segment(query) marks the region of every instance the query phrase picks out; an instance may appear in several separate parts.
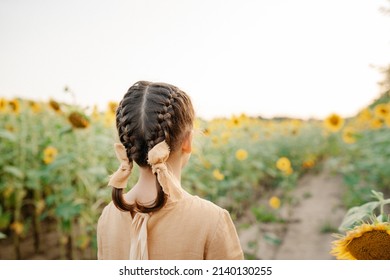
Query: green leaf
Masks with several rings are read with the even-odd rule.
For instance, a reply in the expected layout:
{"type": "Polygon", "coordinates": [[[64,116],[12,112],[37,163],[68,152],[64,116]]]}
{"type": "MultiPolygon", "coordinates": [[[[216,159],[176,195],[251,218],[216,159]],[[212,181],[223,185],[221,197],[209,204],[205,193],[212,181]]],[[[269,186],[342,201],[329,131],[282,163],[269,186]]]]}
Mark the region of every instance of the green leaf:
{"type": "Polygon", "coordinates": [[[47,205],[47,206],[51,207],[50,206],[54,205],[54,204],[56,200],[56,195],[54,194],[50,195],[48,195],[45,200],[45,201],[47,205]]]}
{"type": "Polygon", "coordinates": [[[72,202],[65,202],[60,204],[59,204],[56,209],[55,212],[58,217],[66,221],[70,221],[71,220],[75,217],[79,215],[81,211],[81,205],[79,204],[75,204],[72,202]]]}
{"type": "Polygon", "coordinates": [[[375,201],[373,202],[369,202],[360,206],[354,207],[350,209],[349,210],[343,220],[339,228],[340,231],[346,231],[350,229],[355,225],[365,219],[368,218],[373,215],[373,210],[379,206],[381,202],[375,201]]]}
{"type": "Polygon", "coordinates": [[[282,240],[276,236],[274,235],[269,234],[265,234],[264,237],[264,239],[267,243],[278,246],[279,245],[282,243],[282,240]]]}
{"type": "Polygon", "coordinates": [[[5,213],[0,213],[1,214],[0,217],[0,229],[4,229],[8,227],[10,223],[11,219],[11,213],[7,212],[5,213]]]}
{"type": "Polygon", "coordinates": [[[7,237],[4,233],[0,232],[0,239],[5,239],[7,237]]]}
{"type": "Polygon", "coordinates": [[[69,127],[65,127],[61,129],[59,133],[60,137],[61,137],[66,134],[71,133],[73,131],[72,126],[67,126],[69,127]]]}
{"type": "Polygon", "coordinates": [[[34,169],[30,170],[29,170],[25,173],[27,173],[26,187],[30,189],[39,189],[41,188],[40,181],[41,172],[34,169]]]}
{"type": "Polygon", "coordinates": [[[389,199],[385,199],[383,202],[384,205],[389,204],[390,204],[390,197],[389,199]]]}
{"type": "Polygon", "coordinates": [[[0,137],[1,139],[5,139],[11,142],[15,142],[17,140],[15,134],[14,134],[11,132],[4,130],[0,130],[0,137]]]}
{"type": "Polygon", "coordinates": [[[374,190],[372,190],[373,197],[377,199],[378,201],[382,201],[384,200],[384,196],[382,192],[377,192],[374,190]]]}
{"type": "Polygon", "coordinates": [[[17,178],[22,179],[23,179],[24,175],[22,171],[18,168],[14,166],[5,166],[3,170],[7,173],[17,178]]]}
{"type": "Polygon", "coordinates": [[[360,181],[360,176],[359,178],[358,174],[352,172],[350,173],[345,175],[344,177],[344,181],[346,185],[350,186],[354,186],[358,185],[358,184],[360,181]]]}

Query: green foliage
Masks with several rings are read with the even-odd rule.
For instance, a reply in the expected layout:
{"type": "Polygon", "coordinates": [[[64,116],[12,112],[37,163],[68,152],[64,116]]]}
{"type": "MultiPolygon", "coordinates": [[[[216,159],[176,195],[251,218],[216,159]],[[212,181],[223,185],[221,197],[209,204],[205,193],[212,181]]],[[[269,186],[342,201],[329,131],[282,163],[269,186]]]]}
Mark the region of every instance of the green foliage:
{"type": "Polygon", "coordinates": [[[347,147],[344,153],[344,165],[341,169],[341,171],[344,175],[344,182],[348,187],[348,191],[344,199],[346,206],[349,207],[359,205],[367,201],[370,197],[370,193],[372,189],[384,192],[390,192],[390,166],[389,162],[390,154],[390,130],[386,128],[375,130],[370,130],[362,132],[360,137],[355,144],[347,147]]]}
{"type": "MultiPolygon", "coordinates": [[[[67,116],[76,108],[63,104],[59,105],[60,111],[55,111],[46,103],[34,103],[35,109],[29,106],[31,101],[16,99],[8,102],[13,102],[17,107],[8,107],[6,112],[0,112],[0,137],[1,141],[0,150],[0,222],[0,230],[17,236],[21,235],[21,230],[26,233],[28,223],[34,232],[34,236],[40,235],[40,223],[46,220],[57,221],[60,232],[60,236],[65,235],[69,238],[77,239],[76,232],[83,232],[95,239],[97,219],[102,206],[110,200],[109,190],[106,186],[109,173],[116,169],[115,163],[115,156],[111,148],[114,141],[115,129],[112,122],[107,127],[102,120],[95,120],[83,129],[74,128],[67,116]],[[80,218],[87,222],[80,223],[80,218]]],[[[17,241],[14,246],[19,246],[17,241]]]]}
{"type": "Polygon", "coordinates": [[[333,233],[337,231],[338,230],[336,226],[335,226],[329,221],[325,221],[321,227],[320,229],[320,233],[325,234],[329,233],[333,233]]]}
{"type": "Polygon", "coordinates": [[[251,210],[255,217],[258,222],[267,223],[280,222],[284,222],[284,220],[279,217],[277,213],[277,212],[274,211],[266,208],[264,205],[259,205],[261,206],[253,206],[251,209],[251,210]]]}
{"type": "Polygon", "coordinates": [[[357,225],[370,219],[372,220],[376,220],[381,222],[388,221],[387,215],[384,212],[384,206],[390,204],[390,199],[384,199],[383,193],[372,191],[372,196],[370,196],[376,200],[365,203],[362,205],[353,207],[349,209],[344,218],[340,226],[339,227],[339,231],[347,231],[353,228],[357,225]],[[378,210],[377,212],[374,210],[378,210]]]}

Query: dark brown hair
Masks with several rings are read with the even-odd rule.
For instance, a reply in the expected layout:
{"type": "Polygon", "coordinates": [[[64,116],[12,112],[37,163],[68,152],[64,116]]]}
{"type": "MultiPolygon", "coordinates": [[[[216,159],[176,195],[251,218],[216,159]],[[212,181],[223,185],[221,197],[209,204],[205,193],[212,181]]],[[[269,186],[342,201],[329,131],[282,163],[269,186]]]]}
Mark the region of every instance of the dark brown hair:
{"type": "MultiPolygon", "coordinates": [[[[120,103],[116,111],[116,123],[117,129],[121,143],[125,146],[127,155],[130,162],[134,161],[141,167],[148,167],[147,158],[148,152],[157,144],[165,140],[172,153],[181,146],[183,138],[189,133],[192,128],[194,117],[194,110],[189,96],[178,88],[172,85],[164,83],[153,83],[145,81],[139,81],[129,88],[120,103]]],[[[157,199],[150,205],[128,204],[124,199],[122,189],[113,188],[112,193],[112,199],[117,208],[123,211],[129,211],[133,215],[135,211],[147,213],[161,209],[166,204],[166,196],[156,176],[157,199]]]]}

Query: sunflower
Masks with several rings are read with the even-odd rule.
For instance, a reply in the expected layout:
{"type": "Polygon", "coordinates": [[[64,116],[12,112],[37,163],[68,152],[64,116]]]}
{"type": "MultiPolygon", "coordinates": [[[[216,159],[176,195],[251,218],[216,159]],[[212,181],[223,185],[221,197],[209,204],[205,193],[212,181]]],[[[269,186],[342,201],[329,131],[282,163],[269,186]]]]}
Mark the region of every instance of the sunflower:
{"type": "Polygon", "coordinates": [[[299,133],[299,129],[297,128],[293,128],[290,133],[291,133],[292,136],[298,135],[299,133]]]}
{"type": "Polygon", "coordinates": [[[382,103],[375,106],[374,109],[375,116],[381,119],[386,119],[387,115],[388,117],[390,113],[390,109],[388,104],[386,104],[382,103]]]}
{"type": "Polygon", "coordinates": [[[89,122],[87,118],[82,114],[78,112],[72,112],[68,117],[68,119],[74,128],[86,128],[89,126],[89,122]]]}
{"type": "Polygon", "coordinates": [[[0,98],[0,113],[5,112],[7,108],[7,100],[4,98],[0,98]]]}
{"type": "Polygon", "coordinates": [[[276,166],[279,170],[284,171],[288,170],[291,166],[291,164],[290,160],[286,157],[282,157],[278,159],[276,163],[276,166]]]}
{"type": "Polygon", "coordinates": [[[219,169],[215,169],[213,172],[213,175],[216,180],[220,181],[224,180],[224,176],[225,178],[224,174],[221,173],[219,169]]]}
{"type": "Polygon", "coordinates": [[[293,171],[290,160],[286,157],[282,157],[277,160],[276,165],[277,169],[278,169],[288,175],[290,175],[293,171]]]}
{"type": "Polygon", "coordinates": [[[276,209],[280,208],[281,202],[279,198],[275,196],[273,196],[269,199],[268,203],[271,208],[276,209]]]}
{"type": "Polygon", "coordinates": [[[302,167],[305,169],[309,169],[313,167],[314,167],[315,163],[315,159],[313,158],[309,158],[307,159],[302,163],[302,167]]]}
{"type": "Polygon", "coordinates": [[[31,110],[32,110],[33,113],[39,113],[41,111],[41,107],[40,104],[34,101],[29,101],[29,105],[31,110]]]}
{"type": "Polygon", "coordinates": [[[20,112],[20,103],[18,99],[14,99],[10,101],[9,102],[8,104],[11,109],[12,112],[16,114],[19,114],[20,112]]]}
{"type": "Polygon", "coordinates": [[[356,142],[356,132],[353,128],[349,127],[348,127],[343,130],[342,137],[343,141],[348,144],[351,144],[356,142]]]}
{"type": "Polygon", "coordinates": [[[240,127],[242,119],[239,117],[233,115],[230,119],[228,123],[228,126],[229,128],[240,127]]]}
{"type": "Polygon", "coordinates": [[[21,223],[17,221],[13,222],[10,226],[10,227],[14,232],[18,236],[22,234],[24,230],[24,225],[21,223]]]}
{"type": "Polygon", "coordinates": [[[110,101],[108,104],[107,111],[108,109],[108,112],[114,115],[116,115],[116,109],[117,109],[119,105],[118,102],[110,101]]]}
{"type": "Polygon", "coordinates": [[[347,232],[346,236],[341,236],[339,240],[332,242],[333,247],[330,253],[338,259],[351,260],[390,260],[390,223],[385,223],[367,224],[365,223],[356,227],[352,230],[347,232]]]}
{"type": "Polygon", "coordinates": [[[344,123],[344,119],[339,116],[340,115],[335,114],[331,114],[324,120],[324,124],[327,129],[333,132],[337,132],[338,131],[343,127],[344,123]]]}
{"type": "Polygon", "coordinates": [[[240,149],[236,151],[235,155],[237,159],[237,160],[241,161],[245,161],[243,160],[247,159],[248,155],[248,152],[244,149],[240,149]]]}
{"type": "Polygon", "coordinates": [[[49,106],[56,112],[59,113],[61,112],[61,108],[59,103],[58,102],[54,100],[50,100],[49,102],[49,106]]]}
{"type": "Polygon", "coordinates": [[[372,119],[370,123],[370,127],[373,129],[378,129],[382,128],[382,127],[384,123],[384,121],[382,119],[378,118],[376,118],[376,117],[372,119]]]}
{"type": "Polygon", "coordinates": [[[366,109],[361,110],[358,115],[358,120],[364,122],[370,120],[372,118],[372,114],[369,108],[364,108],[366,109]]]}
{"type": "Polygon", "coordinates": [[[55,148],[51,146],[48,146],[43,152],[44,157],[43,160],[45,164],[49,164],[53,162],[55,159],[58,153],[58,150],[55,148]]]}
{"type": "Polygon", "coordinates": [[[206,128],[204,130],[203,128],[202,134],[207,137],[208,136],[210,136],[210,129],[206,128]]]}

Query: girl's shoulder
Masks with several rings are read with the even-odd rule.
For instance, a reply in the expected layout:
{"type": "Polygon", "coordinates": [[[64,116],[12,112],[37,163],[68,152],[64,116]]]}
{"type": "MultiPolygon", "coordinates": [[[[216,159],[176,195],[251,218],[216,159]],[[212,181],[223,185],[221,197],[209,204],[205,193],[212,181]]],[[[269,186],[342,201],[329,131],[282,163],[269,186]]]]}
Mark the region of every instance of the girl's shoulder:
{"type": "Polygon", "coordinates": [[[122,211],[117,208],[112,201],[109,204],[104,207],[99,219],[98,223],[101,224],[101,223],[105,223],[110,220],[110,223],[121,223],[125,222],[126,223],[132,220],[130,213],[122,211]]]}
{"type": "Polygon", "coordinates": [[[207,215],[210,219],[211,217],[212,216],[219,216],[223,215],[227,213],[227,210],[226,210],[212,202],[208,200],[195,195],[189,195],[183,199],[180,203],[179,209],[180,208],[182,208],[182,210],[197,213],[200,215],[207,215]]]}

